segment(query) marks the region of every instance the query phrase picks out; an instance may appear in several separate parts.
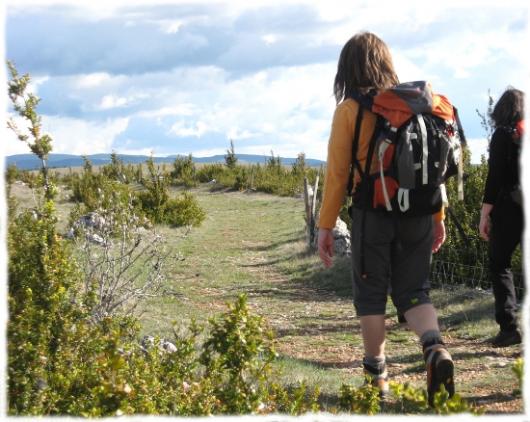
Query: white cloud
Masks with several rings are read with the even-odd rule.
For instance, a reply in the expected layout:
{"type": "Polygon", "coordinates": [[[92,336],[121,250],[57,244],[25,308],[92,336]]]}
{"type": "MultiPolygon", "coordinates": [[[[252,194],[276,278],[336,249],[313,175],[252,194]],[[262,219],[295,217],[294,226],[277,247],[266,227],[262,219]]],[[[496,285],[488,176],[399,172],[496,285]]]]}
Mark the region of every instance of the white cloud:
{"type": "Polygon", "coordinates": [[[163,32],[167,33],[168,34],[174,34],[178,32],[184,23],[184,21],[179,19],[178,20],[170,19],[172,20],[162,20],[157,22],[160,26],[163,32]]]}
{"type": "MultiPolygon", "coordinates": [[[[80,155],[109,152],[112,150],[112,145],[116,136],[126,130],[128,123],[128,118],[109,119],[102,122],[95,122],[79,119],[65,117],[51,116],[42,116],[42,125],[43,133],[48,133],[52,138],[52,153],[61,153],[76,154],[80,155]]],[[[5,146],[5,154],[10,155],[30,152],[27,145],[17,140],[15,136],[12,132],[8,132],[8,139],[5,146]]]]}
{"type": "Polygon", "coordinates": [[[237,139],[239,140],[250,139],[260,133],[258,132],[251,132],[248,130],[242,130],[238,127],[237,126],[229,129],[227,135],[228,138],[233,140],[237,139]]]}
{"type": "Polygon", "coordinates": [[[169,132],[177,136],[186,137],[188,136],[199,137],[206,133],[208,129],[207,125],[201,121],[197,121],[194,125],[190,126],[186,126],[184,122],[178,121],[172,125],[169,132]]]}
{"type": "Polygon", "coordinates": [[[125,106],[128,102],[127,98],[114,96],[115,95],[105,95],[102,99],[100,104],[99,107],[104,110],[112,108],[116,108],[125,106]]]}
{"type": "Polygon", "coordinates": [[[92,88],[100,86],[105,83],[111,81],[112,77],[108,73],[104,72],[89,73],[91,74],[80,75],[76,76],[77,80],[77,86],[81,88],[92,88]]]}
{"type": "Polygon", "coordinates": [[[270,45],[276,43],[278,40],[278,36],[274,34],[267,34],[265,35],[264,35],[260,38],[266,43],[264,44],[270,45]]]}
{"type": "Polygon", "coordinates": [[[159,118],[167,116],[191,116],[196,109],[195,105],[191,103],[185,103],[183,104],[178,104],[173,106],[169,106],[157,107],[136,113],[135,112],[135,116],[149,118],[159,118]]]}
{"type": "Polygon", "coordinates": [[[85,120],[60,117],[45,116],[43,119],[43,128],[53,135],[53,148],[54,152],[59,152],[77,154],[91,154],[111,151],[113,142],[116,136],[126,130],[128,123],[128,118],[111,119],[101,122],[93,122],[85,120]]]}
{"type": "Polygon", "coordinates": [[[434,73],[429,72],[419,64],[422,61],[414,61],[410,59],[400,50],[395,50],[393,53],[393,61],[395,70],[401,81],[430,80],[435,86],[439,77],[434,73]]]}

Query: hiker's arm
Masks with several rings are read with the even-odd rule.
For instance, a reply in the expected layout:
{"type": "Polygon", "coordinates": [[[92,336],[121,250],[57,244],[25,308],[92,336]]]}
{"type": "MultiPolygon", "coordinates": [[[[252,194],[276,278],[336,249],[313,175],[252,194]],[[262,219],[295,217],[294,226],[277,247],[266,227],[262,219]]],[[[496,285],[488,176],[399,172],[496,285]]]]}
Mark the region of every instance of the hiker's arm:
{"type": "Polygon", "coordinates": [[[500,130],[496,130],[493,135],[490,145],[488,164],[488,173],[486,181],[479,225],[479,233],[482,239],[489,241],[490,223],[490,214],[500,193],[505,176],[506,156],[508,152],[506,146],[506,140],[504,139],[504,132],[500,130]]]}
{"type": "Polygon", "coordinates": [[[352,113],[343,102],[335,110],[328,147],[328,153],[322,203],[320,211],[319,228],[332,229],[335,227],[337,217],[343,202],[350,172],[350,167],[352,150],[353,126],[352,113]]]}
{"type": "Polygon", "coordinates": [[[488,169],[488,173],[485,186],[483,203],[494,205],[496,203],[506,177],[506,169],[508,149],[507,144],[506,133],[502,130],[497,129],[494,133],[492,137],[489,148],[488,169]]]}

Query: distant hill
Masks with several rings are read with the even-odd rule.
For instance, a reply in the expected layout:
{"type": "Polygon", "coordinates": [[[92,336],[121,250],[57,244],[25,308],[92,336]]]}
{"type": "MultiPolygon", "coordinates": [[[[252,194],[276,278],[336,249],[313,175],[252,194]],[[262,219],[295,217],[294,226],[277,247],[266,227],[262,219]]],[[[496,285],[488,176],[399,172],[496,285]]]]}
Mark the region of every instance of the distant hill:
{"type": "MultiPolygon", "coordinates": [[[[48,160],[48,166],[51,168],[57,168],[78,167],[83,165],[83,160],[82,156],[66,154],[50,154],[48,160]]],[[[6,166],[15,165],[22,170],[30,170],[40,168],[40,161],[34,154],[18,154],[6,157],[6,166]]],[[[265,163],[270,156],[245,154],[236,154],[239,162],[247,164],[265,163]]],[[[118,158],[125,163],[129,163],[136,164],[145,162],[150,157],[143,155],[126,155],[118,154],[118,158]]],[[[194,163],[225,163],[224,155],[215,155],[208,157],[193,157],[194,163]]],[[[95,165],[102,165],[110,163],[110,154],[94,154],[86,157],[95,165]]],[[[156,163],[172,163],[179,155],[171,155],[164,157],[153,157],[156,163]]],[[[320,160],[306,158],[306,164],[315,168],[326,163],[320,160]]],[[[296,158],[287,158],[281,157],[281,163],[285,165],[290,165],[295,162],[296,158]]]]}

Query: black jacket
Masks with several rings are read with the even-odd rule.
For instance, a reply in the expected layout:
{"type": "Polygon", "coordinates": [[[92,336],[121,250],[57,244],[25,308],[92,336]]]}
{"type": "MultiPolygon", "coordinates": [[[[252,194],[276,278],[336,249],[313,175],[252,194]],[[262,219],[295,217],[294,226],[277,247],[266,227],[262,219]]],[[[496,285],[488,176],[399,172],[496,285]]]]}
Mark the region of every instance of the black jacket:
{"type": "Polygon", "coordinates": [[[514,140],[513,131],[508,128],[500,127],[495,130],[489,146],[488,172],[484,194],[483,203],[494,204],[501,200],[517,186],[519,185],[519,157],[520,143],[514,140]]]}

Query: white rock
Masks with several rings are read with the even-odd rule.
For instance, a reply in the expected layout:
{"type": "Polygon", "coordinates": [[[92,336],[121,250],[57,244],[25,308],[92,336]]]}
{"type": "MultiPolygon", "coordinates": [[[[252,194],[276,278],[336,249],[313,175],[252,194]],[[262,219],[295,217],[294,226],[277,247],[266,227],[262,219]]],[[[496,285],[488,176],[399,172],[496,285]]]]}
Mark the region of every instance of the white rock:
{"type": "Polygon", "coordinates": [[[105,239],[101,236],[97,234],[93,233],[87,233],[86,235],[86,239],[91,242],[100,245],[104,245],[105,243],[105,239]]]}
{"type": "Polygon", "coordinates": [[[163,340],[161,343],[161,348],[165,351],[169,353],[173,353],[177,352],[177,350],[176,346],[172,343],[166,340],[163,340]]]}
{"type": "MultiPolygon", "coordinates": [[[[332,232],[334,239],[334,251],[336,256],[351,256],[351,237],[350,232],[345,222],[338,217],[337,220],[336,225],[332,232]]],[[[318,246],[318,228],[315,227],[314,238],[314,247],[317,248],[318,246]]]]}

